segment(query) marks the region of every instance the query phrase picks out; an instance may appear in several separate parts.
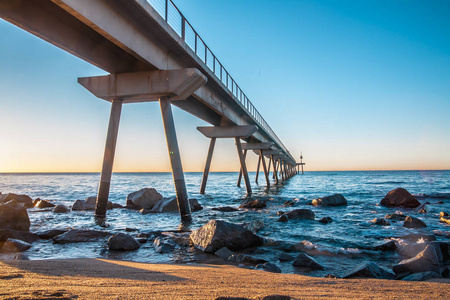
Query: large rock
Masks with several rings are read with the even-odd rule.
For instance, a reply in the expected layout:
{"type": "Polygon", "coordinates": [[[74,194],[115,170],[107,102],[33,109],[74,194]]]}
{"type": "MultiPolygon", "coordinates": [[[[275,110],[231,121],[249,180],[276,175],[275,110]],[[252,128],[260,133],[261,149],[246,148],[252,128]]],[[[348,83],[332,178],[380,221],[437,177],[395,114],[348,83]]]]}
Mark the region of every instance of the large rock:
{"type": "Polygon", "coordinates": [[[28,250],[30,247],[31,249],[31,244],[21,240],[14,239],[8,238],[4,243],[1,249],[2,252],[22,252],[28,250]]]}
{"type": "Polygon", "coordinates": [[[400,263],[393,266],[393,269],[396,274],[407,273],[416,273],[432,271],[433,272],[439,273],[439,256],[436,252],[436,248],[432,245],[428,245],[423,251],[418,254],[413,258],[407,259],[400,262],[400,263]]]}
{"type": "Polygon", "coordinates": [[[390,207],[396,207],[415,208],[419,206],[420,206],[420,202],[416,199],[406,190],[402,188],[396,188],[388,193],[385,197],[381,200],[380,205],[390,207]]]}
{"type": "Polygon", "coordinates": [[[46,200],[38,200],[36,204],[35,203],[34,207],[39,208],[44,208],[55,207],[56,205],[46,200]]]}
{"type": "Polygon", "coordinates": [[[234,255],[234,252],[233,252],[226,247],[223,247],[215,252],[214,254],[226,260],[231,256],[234,255]]]}
{"type": "Polygon", "coordinates": [[[321,198],[314,199],[311,204],[314,206],[345,206],[347,205],[347,201],[343,195],[339,194],[335,194],[333,195],[332,195],[321,198]]]}
{"type": "Polygon", "coordinates": [[[318,263],[311,257],[305,253],[301,253],[295,258],[297,259],[293,262],[293,266],[298,267],[310,268],[315,269],[319,269],[323,270],[324,268],[323,266],[318,263]]]}
{"type": "Polygon", "coordinates": [[[386,226],[390,226],[389,220],[388,222],[386,219],[382,218],[376,218],[370,222],[374,224],[375,225],[386,226]]]}
{"type": "MultiPolygon", "coordinates": [[[[179,211],[177,199],[176,197],[173,197],[169,198],[163,198],[156,203],[155,204],[151,210],[153,212],[177,212],[179,211]]],[[[192,212],[198,211],[203,209],[203,208],[198,202],[196,199],[189,199],[190,207],[192,212]]]]}
{"type": "Polygon", "coordinates": [[[417,218],[409,216],[408,215],[405,219],[403,226],[403,227],[410,228],[423,228],[428,226],[424,223],[424,222],[417,218]]]}
{"type": "Polygon", "coordinates": [[[241,226],[223,221],[215,220],[211,220],[202,227],[194,231],[190,235],[190,240],[196,248],[206,252],[215,252],[221,248],[226,247],[233,251],[240,250],[250,247],[262,245],[262,239],[250,231],[241,226]]]}
{"type": "Polygon", "coordinates": [[[212,210],[214,210],[224,212],[232,212],[239,211],[239,209],[233,207],[227,206],[223,206],[225,207],[213,207],[212,210]]]}
{"type": "Polygon", "coordinates": [[[96,204],[96,198],[94,197],[89,197],[84,200],[76,200],[72,207],[72,211],[80,211],[95,210],[96,204]]]}
{"type": "Polygon", "coordinates": [[[111,235],[111,233],[104,231],[91,230],[77,229],[72,229],[60,235],[55,236],[53,239],[54,242],[62,244],[69,243],[88,242],[97,240],[100,238],[104,238],[111,235]]]}
{"type": "Polygon", "coordinates": [[[4,203],[8,202],[12,200],[16,200],[19,203],[23,204],[26,208],[30,208],[34,206],[33,204],[33,200],[29,196],[25,195],[21,195],[10,193],[6,194],[0,194],[0,203],[4,203]]]}
{"type": "Polygon", "coordinates": [[[38,240],[39,239],[38,235],[35,234],[28,231],[21,231],[4,229],[0,229],[0,242],[3,242],[10,238],[24,241],[28,243],[31,243],[38,240]]]}
{"type": "Polygon", "coordinates": [[[29,231],[30,226],[30,222],[28,214],[26,208],[21,204],[15,200],[10,201],[5,203],[0,203],[0,229],[6,229],[22,231],[29,231]]]}
{"type": "Polygon", "coordinates": [[[51,229],[47,230],[38,232],[35,233],[40,237],[38,238],[45,239],[51,239],[68,231],[67,229],[51,229]]]}
{"type": "Polygon", "coordinates": [[[144,209],[152,209],[158,201],[160,201],[163,197],[162,195],[157,192],[154,188],[144,188],[140,190],[132,193],[127,196],[127,203],[131,202],[135,205],[140,207],[144,209]]]}
{"type": "Polygon", "coordinates": [[[118,233],[111,236],[108,240],[108,250],[129,251],[136,250],[140,248],[140,245],[138,241],[137,241],[131,236],[127,234],[123,233],[118,233]]]}
{"type": "Polygon", "coordinates": [[[71,210],[69,208],[64,205],[61,204],[56,206],[52,209],[53,214],[54,213],[67,213],[71,210]]]}
{"type": "Polygon", "coordinates": [[[266,202],[258,199],[250,199],[245,201],[238,207],[241,208],[257,209],[261,209],[267,207],[266,202]]]}
{"type": "Polygon", "coordinates": [[[286,213],[286,215],[288,218],[289,219],[309,219],[314,220],[315,216],[314,212],[312,210],[306,209],[296,209],[286,213]]]}
{"type": "Polygon", "coordinates": [[[388,279],[392,279],[394,278],[394,274],[392,274],[383,269],[374,263],[372,262],[363,262],[350,271],[349,271],[343,275],[343,278],[361,278],[361,277],[365,278],[388,279]]]}
{"type": "Polygon", "coordinates": [[[277,273],[281,273],[281,269],[276,265],[272,263],[268,262],[265,263],[256,265],[255,269],[260,269],[268,272],[277,273]]]}
{"type": "Polygon", "coordinates": [[[154,239],[153,246],[156,252],[161,253],[168,253],[173,252],[176,246],[176,244],[173,240],[166,238],[158,237],[154,239]]]}
{"type": "Polygon", "coordinates": [[[396,243],[392,240],[388,241],[384,241],[375,245],[374,244],[373,250],[380,251],[391,251],[396,249],[396,243]]]}
{"type": "Polygon", "coordinates": [[[395,221],[404,221],[406,217],[406,215],[404,215],[401,213],[396,213],[392,214],[386,214],[385,219],[387,219],[395,221]]]}

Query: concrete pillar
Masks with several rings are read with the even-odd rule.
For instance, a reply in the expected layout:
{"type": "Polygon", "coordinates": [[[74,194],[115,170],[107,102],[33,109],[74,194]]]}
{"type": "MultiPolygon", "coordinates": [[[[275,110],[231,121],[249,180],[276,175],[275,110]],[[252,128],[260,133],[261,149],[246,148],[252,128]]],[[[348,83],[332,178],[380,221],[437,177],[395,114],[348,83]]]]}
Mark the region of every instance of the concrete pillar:
{"type": "Polygon", "coordinates": [[[96,203],[95,216],[102,218],[106,216],[107,205],[109,196],[110,185],[117,139],[120,119],[122,106],[122,100],[113,100],[112,102],[109,122],[106,142],[101,176],[97,197],[96,203]]]}
{"type": "Polygon", "coordinates": [[[276,162],[273,156],[274,155],[271,155],[271,159],[273,166],[273,173],[275,181],[276,184],[278,184],[279,180],[278,182],[278,177],[276,167],[276,162]]]}
{"type": "Polygon", "coordinates": [[[246,187],[247,191],[247,195],[251,195],[252,193],[250,182],[246,166],[245,162],[245,158],[242,152],[242,146],[239,137],[236,137],[235,140],[239,158],[242,172],[243,174],[246,187]]]}
{"type": "Polygon", "coordinates": [[[217,139],[213,137],[212,139],[211,137],[209,149],[206,162],[201,185],[200,193],[203,194],[205,193],[205,190],[207,182],[211,162],[214,149],[216,140],[217,139]]]}
{"type": "Polygon", "coordinates": [[[268,189],[270,186],[269,175],[265,160],[263,152],[265,150],[260,150],[260,158],[262,162],[264,172],[266,181],[266,185],[268,189]]]}
{"type": "Polygon", "coordinates": [[[179,210],[182,222],[188,222],[192,220],[188,196],[186,188],[183,170],[177,140],[174,122],[169,98],[165,97],[161,97],[159,101],[160,103],[161,111],[166,137],[169,155],[171,163],[172,171],[176,193],[179,210]]]}
{"type": "MultiPolygon", "coordinates": [[[[241,167],[239,173],[238,178],[237,185],[239,188],[241,184],[242,174],[242,169],[241,167]]],[[[247,150],[244,150],[244,155],[243,153],[244,161],[245,161],[247,154],[247,150]]]]}
{"type": "Polygon", "coordinates": [[[258,183],[259,172],[260,170],[261,159],[261,155],[259,155],[257,167],[255,179],[255,182],[258,183]]]}

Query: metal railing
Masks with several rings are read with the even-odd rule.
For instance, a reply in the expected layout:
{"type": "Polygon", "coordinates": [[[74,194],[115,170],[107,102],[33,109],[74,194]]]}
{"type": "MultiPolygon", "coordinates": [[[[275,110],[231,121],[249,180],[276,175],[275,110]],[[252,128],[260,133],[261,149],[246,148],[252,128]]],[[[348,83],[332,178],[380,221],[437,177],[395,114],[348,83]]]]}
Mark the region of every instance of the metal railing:
{"type": "Polygon", "coordinates": [[[260,127],[264,128],[285,152],[290,155],[287,149],[245,94],[229,73],[202,39],[171,0],[146,0],[155,10],[184,41],[216,77],[228,90],[249,114],[260,127]]]}

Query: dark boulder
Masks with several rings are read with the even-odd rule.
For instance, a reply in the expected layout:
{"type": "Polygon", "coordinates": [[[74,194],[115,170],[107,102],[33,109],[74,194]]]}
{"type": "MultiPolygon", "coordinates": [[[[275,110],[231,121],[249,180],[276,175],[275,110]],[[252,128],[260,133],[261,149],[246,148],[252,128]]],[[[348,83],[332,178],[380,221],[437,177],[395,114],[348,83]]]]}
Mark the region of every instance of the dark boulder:
{"type": "Polygon", "coordinates": [[[328,196],[321,198],[319,198],[312,200],[311,204],[314,206],[345,206],[347,205],[347,201],[343,195],[341,194],[336,194],[328,196]]]}
{"type": "Polygon", "coordinates": [[[27,210],[24,206],[15,200],[10,201],[5,203],[0,203],[0,229],[5,229],[23,231],[28,231],[30,227],[30,222],[27,210]]]}
{"type": "Polygon", "coordinates": [[[284,215],[281,215],[277,221],[280,222],[287,222],[289,219],[287,215],[286,214],[282,214],[284,215]]]}
{"type": "Polygon", "coordinates": [[[396,244],[394,241],[390,240],[391,241],[382,242],[378,244],[376,244],[373,248],[373,250],[378,251],[391,251],[396,249],[396,244]]]}
{"type": "Polygon", "coordinates": [[[234,255],[234,252],[233,252],[226,247],[223,247],[215,252],[214,254],[226,260],[231,256],[234,255]]]}
{"type": "Polygon", "coordinates": [[[323,266],[316,262],[313,258],[308,255],[304,253],[300,253],[296,258],[294,262],[293,261],[293,266],[298,267],[310,268],[315,269],[319,269],[323,270],[324,268],[323,266]]]}
{"type": "Polygon", "coordinates": [[[238,207],[240,208],[257,209],[261,209],[267,207],[266,202],[258,199],[250,199],[245,201],[238,207]]]}
{"type": "Polygon", "coordinates": [[[56,243],[63,244],[69,243],[88,242],[97,240],[101,238],[105,238],[111,235],[111,233],[104,231],[92,230],[76,229],[72,229],[60,235],[55,236],[52,240],[56,243]]]}
{"type": "Polygon", "coordinates": [[[206,252],[215,252],[221,248],[226,247],[233,251],[245,249],[245,248],[258,246],[262,245],[263,240],[249,230],[241,226],[223,221],[216,220],[212,220],[200,228],[194,231],[190,235],[190,240],[196,248],[206,252]]]}
{"type": "Polygon", "coordinates": [[[225,207],[213,207],[212,210],[214,210],[224,212],[232,212],[239,211],[239,209],[233,207],[227,206],[223,206],[225,207]]]}
{"type": "Polygon", "coordinates": [[[424,272],[416,273],[409,275],[401,279],[401,280],[406,281],[424,281],[435,278],[442,278],[440,277],[442,276],[435,272],[427,271],[429,272],[424,272]]]}
{"type": "Polygon", "coordinates": [[[281,261],[294,261],[295,259],[294,257],[285,253],[281,252],[278,256],[278,259],[281,261]]]}
{"type": "Polygon", "coordinates": [[[403,227],[410,228],[423,228],[428,226],[424,223],[424,222],[417,218],[409,216],[408,215],[405,219],[403,226],[403,227]]]}
{"type": "Polygon", "coordinates": [[[314,220],[315,216],[314,212],[312,210],[306,209],[296,209],[286,213],[286,215],[288,218],[289,219],[309,219],[314,220]]]}
{"type": "Polygon", "coordinates": [[[31,244],[21,240],[13,239],[9,238],[4,242],[2,247],[0,250],[3,252],[22,252],[28,250],[30,247],[31,249],[31,244]]]}
{"type": "Polygon", "coordinates": [[[45,239],[51,239],[58,235],[62,234],[68,231],[67,229],[51,229],[49,230],[42,231],[40,232],[36,232],[36,234],[40,237],[38,238],[45,239]]]}
{"type": "Polygon", "coordinates": [[[66,213],[70,212],[70,209],[64,205],[57,205],[53,208],[52,212],[55,213],[66,213]]]}
{"type": "Polygon", "coordinates": [[[439,273],[439,256],[436,252],[436,248],[434,246],[428,245],[423,251],[418,254],[413,258],[408,259],[404,260],[397,264],[393,266],[393,269],[396,274],[407,273],[416,273],[432,271],[433,272],[439,273]]]}
{"type": "Polygon", "coordinates": [[[265,263],[256,265],[255,269],[259,269],[270,272],[275,273],[281,273],[281,269],[276,265],[272,263],[268,262],[265,263]]]}
{"type": "Polygon", "coordinates": [[[36,208],[44,208],[55,207],[56,205],[46,200],[40,200],[33,206],[36,208]]]}
{"type": "Polygon", "coordinates": [[[89,197],[84,200],[76,200],[73,205],[72,207],[72,211],[82,211],[95,210],[96,204],[96,198],[94,197],[89,197]]]}
{"type": "Polygon", "coordinates": [[[226,260],[228,261],[240,263],[244,263],[248,264],[253,265],[263,264],[267,262],[266,260],[247,255],[241,254],[233,254],[226,260]]]}
{"type": "MultiPolygon", "coordinates": [[[[179,211],[178,206],[177,198],[176,197],[172,197],[170,198],[163,198],[157,202],[155,204],[151,210],[153,212],[177,212],[179,211]]],[[[196,199],[189,199],[190,207],[192,212],[198,211],[203,209],[203,208],[198,202],[196,199]]]]}
{"type": "Polygon", "coordinates": [[[348,272],[343,275],[343,278],[365,278],[388,279],[393,279],[395,276],[372,262],[363,262],[355,267],[355,268],[348,272]]]}
{"type": "Polygon", "coordinates": [[[21,231],[4,229],[0,229],[0,242],[6,241],[6,240],[10,238],[24,241],[28,243],[31,243],[38,240],[39,239],[38,235],[35,234],[28,231],[21,231]]]}
{"type": "Polygon", "coordinates": [[[265,227],[264,221],[260,219],[255,219],[257,220],[253,220],[245,224],[243,224],[244,228],[245,228],[251,231],[256,234],[259,231],[265,227]]]}
{"type": "Polygon", "coordinates": [[[390,207],[394,207],[415,208],[419,206],[420,206],[420,202],[416,199],[406,190],[402,188],[396,188],[388,193],[385,197],[381,200],[380,205],[390,207]]]}
{"type": "Polygon", "coordinates": [[[283,206],[286,207],[293,206],[297,203],[296,202],[292,200],[288,200],[284,202],[283,206]]]}
{"type": "Polygon", "coordinates": [[[138,241],[137,241],[131,236],[127,234],[123,233],[118,233],[111,236],[108,240],[108,246],[109,250],[125,251],[129,251],[136,250],[140,248],[140,245],[138,241]]]}
{"type": "Polygon", "coordinates": [[[10,193],[6,194],[0,194],[0,203],[4,203],[8,202],[12,200],[16,200],[19,203],[23,204],[25,208],[30,208],[34,206],[33,200],[27,195],[21,195],[10,193]]]}
{"type": "Polygon", "coordinates": [[[156,252],[161,253],[168,253],[172,252],[175,248],[176,247],[176,243],[170,239],[158,237],[154,239],[153,246],[156,252]]]}
{"type": "Polygon", "coordinates": [[[385,220],[387,219],[381,218],[375,218],[375,219],[371,221],[374,225],[387,226],[391,225],[390,224],[389,221],[385,220]]]}
{"type": "Polygon", "coordinates": [[[331,223],[333,221],[331,217],[322,217],[318,222],[325,224],[331,223]]]}
{"type": "Polygon", "coordinates": [[[157,202],[161,200],[164,197],[153,188],[144,188],[140,190],[132,193],[130,193],[127,197],[127,205],[131,203],[144,209],[152,209],[157,202]]]}
{"type": "Polygon", "coordinates": [[[415,212],[422,213],[427,213],[427,209],[426,204],[422,204],[413,210],[417,211],[415,212]]]}
{"type": "Polygon", "coordinates": [[[404,221],[406,217],[407,216],[400,213],[395,213],[393,214],[386,214],[385,219],[396,221],[404,221]]]}

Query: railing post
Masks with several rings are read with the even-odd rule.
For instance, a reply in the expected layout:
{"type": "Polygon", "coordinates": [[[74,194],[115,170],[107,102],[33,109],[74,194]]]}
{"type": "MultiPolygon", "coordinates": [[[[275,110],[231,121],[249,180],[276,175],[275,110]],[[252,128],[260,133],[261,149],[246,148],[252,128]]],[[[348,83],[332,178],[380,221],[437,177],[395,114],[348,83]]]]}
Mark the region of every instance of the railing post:
{"type": "Polygon", "coordinates": [[[169,0],[165,0],[165,21],[168,22],[168,4],[169,0]]]}
{"type": "Polygon", "coordinates": [[[182,16],[182,21],[181,32],[182,30],[181,35],[183,36],[181,36],[184,41],[185,41],[185,21],[186,21],[184,16],[182,16]]]}

